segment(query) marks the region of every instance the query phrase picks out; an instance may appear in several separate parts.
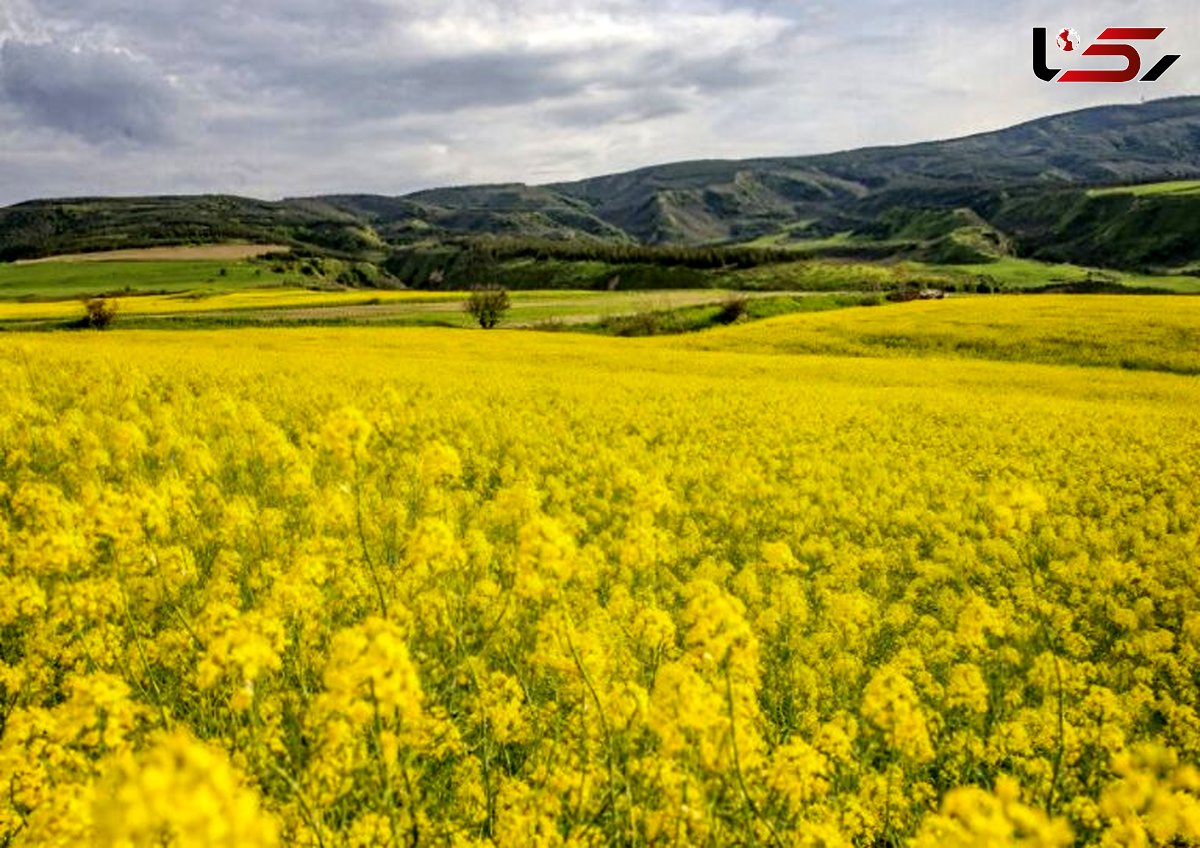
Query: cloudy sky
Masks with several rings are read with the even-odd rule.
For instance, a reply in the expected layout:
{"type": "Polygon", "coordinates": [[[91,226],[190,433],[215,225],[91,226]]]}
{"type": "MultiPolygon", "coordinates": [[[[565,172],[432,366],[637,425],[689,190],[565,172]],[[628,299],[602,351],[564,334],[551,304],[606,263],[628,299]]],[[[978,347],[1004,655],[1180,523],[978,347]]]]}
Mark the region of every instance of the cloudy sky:
{"type": "Polygon", "coordinates": [[[269,198],[331,192],[401,193],[428,186],[497,181],[549,182],[689,158],[789,155],[962,135],[1087,105],[1200,92],[1200,4],[1193,0],[1090,0],[1073,4],[1011,0],[790,0],[236,0],[0,0],[0,204],[38,197],[96,194],[230,192],[269,198]],[[1107,26],[1166,26],[1166,35],[1145,50],[1149,65],[1164,51],[1184,56],[1158,83],[1118,85],[1045,84],[1030,71],[1030,29],[1074,27],[1088,41],[1107,26]]]}

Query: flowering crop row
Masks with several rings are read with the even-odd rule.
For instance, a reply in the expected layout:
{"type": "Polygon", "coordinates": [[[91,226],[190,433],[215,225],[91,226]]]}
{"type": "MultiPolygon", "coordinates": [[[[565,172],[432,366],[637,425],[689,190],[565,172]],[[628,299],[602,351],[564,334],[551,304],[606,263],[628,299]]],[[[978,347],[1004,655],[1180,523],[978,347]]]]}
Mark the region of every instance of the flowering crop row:
{"type": "Polygon", "coordinates": [[[0,348],[0,845],[518,845],[687,844],[1140,845],[1200,839],[1200,384],[1184,376],[967,361],[770,356],[685,349],[681,344],[552,335],[349,329],[4,336],[0,348]]]}
{"type": "Polygon", "coordinates": [[[1111,367],[1200,375],[1200,298],[1117,295],[1038,295],[977,298],[957,297],[942,301],[910,303],[901,308],[841,311],[827,315],[802,315],[740,328],[735,333],[698,335],[686,342],[691,348],[761,352],[878,356],[896,355],[954,357],[1111,367]]]}

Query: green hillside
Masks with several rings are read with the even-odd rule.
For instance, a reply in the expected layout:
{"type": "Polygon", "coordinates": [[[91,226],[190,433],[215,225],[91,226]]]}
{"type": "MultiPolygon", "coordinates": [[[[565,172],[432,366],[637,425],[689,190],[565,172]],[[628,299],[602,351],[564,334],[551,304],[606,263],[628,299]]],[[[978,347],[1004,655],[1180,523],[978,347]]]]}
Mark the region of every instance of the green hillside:
{"type": "Polygon", "coordinates": [[[992,219],[995,225],[1013,235],[1025,255],[1045,260],[1080,262],[1112,267],[1136,269],[1182,267],[1200,259],[1200,192],[1184,190],[1158,190],[1158,186],[1135,185],[1095,191],[1071,190],[1028,192],[1003,202],[992,219]]]}
{"type": "Polygon", "coordinates": [[[232,241],[288,245],[303,255],[329,256],[386,268],[405,283],[437,286],[478,277],[483,269],[539,287],[596,286],[680,287],[726,267],[728,254],[713,262],[676,261],[668,251],[676,246],[752,245],[766,249],[738,267],[777,264],[782,250],[814,258],[864,262],[884,260],[975,266],[1015,257],[1155,274],[1200,268],[1200,96],[1080,110],[965,138],[803,157],[682,162],[554,185],[510,184],[434,189],[399,197],[343,195],[270,201],[224,196],[46,200],[0,209],[0,261],[109,249],[232,241]],[[669,253],[594,257],[539,253],[545,244],[622,248],[659,245],[669,253]],[[524,252],[496,260],[488,255],[495,239],[526,244],[524,252]]]}
{"type": "Polygon", "coordinates": [[[221,195],[189,197],[91,198],[28,202],[0,209],[0,262],[72,253],[187,244],[203,244],[237,241],[265,244],[285,244],[328,252],[362,254],[385,246],[363,219],[320,200],[273,202],[221,195]]]}
{"type": "Polygon", "coordinates": [[[1130,194],[1141,196],[1165,194],[1178,195],[1200,193],[1200,180],[1180,180],[1136,185],[1124,185],[1093,189],[1087,193],[1091,196],[1101,196],[1113,194],[1130,194]]]}

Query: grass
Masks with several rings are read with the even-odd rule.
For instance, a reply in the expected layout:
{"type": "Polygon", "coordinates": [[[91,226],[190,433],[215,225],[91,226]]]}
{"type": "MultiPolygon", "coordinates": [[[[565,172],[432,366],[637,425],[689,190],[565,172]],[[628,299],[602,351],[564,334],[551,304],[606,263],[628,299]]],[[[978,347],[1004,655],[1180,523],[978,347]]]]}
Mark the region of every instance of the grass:
{"type": "Polygon", "coordinates": [[[625,264],[555,260],[537,261],[526,259],[502,263],[497,280],[513,290],[531,287],[547,289],[562,287],[584,289],[602,288],[611,283],[617,284],[620,290],[734,289],[756,291],[869,291],[901,285],[930,272],[917,263],[887,263],[851,260],[803,258],[798,250],[796,261],[765,264],[750,268],[702,269],[680,266],[664,266],[641,263],[625,264]]]}
{"type": "Polygon", "coordinates": [[[756,296],[734,295],[732,301],[741,301],[738,308],[731,310],[731,297],[722,298],[721,302],[608,316],[596,322],[579,325],[573,329],[605,334],[631,337],[640,336],[669,335],[696,332],[735,323],[746,323],[794,313],[826,311],[856,306],[877,305],[882,302],[878,296],[854,294],[797,294],[756,296]]]}
{"type": "MultiPolygon", "coordinates": [[[[914,285],[974,291],[980,282],[1007,290],[1080,283],[1097,276],[1128,288],[1153,288],[1182,293],[1200,292],[1200,278],[1183,274],[1148,275],[1006,257],[997,261],[972,264],[943,264],[927,262],[810,258],[749,268],[709,269],[610,264],[606,262],[520,259],[503,262],[495,270],[495,281],[513,291],[556,291],[556,297],[611,295],[617,301],[651,292],[706,291],[705,298],[720,298],[720,290],[836,292],[872,292],[914,285]],[[604,290],[614,283],[618,288],[610,293],[604,290]]],[[[0,300],[64,300],[98,294],[200,294],[214,296],[270,286],[299,289],[322,281],[319,277],[303,275],[296,265],[281,266],[266,262],[201,260],[145,261],[49,261],[30,264],[0,264],[0,300]]]]}
{"type": "Polygon", "coordinates": [[[1176,293],[1200,293],[1200,278],[1179,274],[1145,274],[1107,269],[1098,269],[1070,264],[1056,264],[1005,256],[995,262],[958,265],[929,264],[924,266],[931,274],[945,278],[959,287],[976,285],[982,280],[1006,290],[1040,289],[1049,286],[1085,283],[1089,280],[1105,280],[1130,289],[1144,288],[1159,289],[1176,293]]]}
{"type": "Polygon", "coordinates": [[[872,291],[929,281],[931,277],[946,283],[950,278],[931,267],[911,262],[882,263],[878,262],[819,260],[794,261],[715,273],[716,279],[723,288],[758,290],[832,292],[843,291],[872,291]]]}
{"type": "Polygon", "coordinates": [[[844,231],[826,237],[806,236],[806,231],[817,221],[814,219],[806,219],[788,225],[777,231],[765,234],[743,244],[750,247],[793,249],[800,251],[825,247],[840,246],[855,243],[856,239],[852,231],[844,231]]]}
{"type": "Polygon", "coordinates": [[[1088,195],[1092,197],[1119,194],[1129,194],[1137,196],[1169,194],[1191,194],[1200,192],[1200,180],[1181,180],[1135,185],[1115,186],[1088,190],[1088,195]]]}
{"type": "Polygon", "coordinates": [[[94,294],[124,292],[176,292],[199,291],[218,293],[273,284],[303,284],[299,274],[277,274],[268,264],[255,262],[206,260],[168,261],[117,261],[95,262],[51,261],[26,264],[0,264],[0,299],[33,298],[60,299],[94,294]]]}

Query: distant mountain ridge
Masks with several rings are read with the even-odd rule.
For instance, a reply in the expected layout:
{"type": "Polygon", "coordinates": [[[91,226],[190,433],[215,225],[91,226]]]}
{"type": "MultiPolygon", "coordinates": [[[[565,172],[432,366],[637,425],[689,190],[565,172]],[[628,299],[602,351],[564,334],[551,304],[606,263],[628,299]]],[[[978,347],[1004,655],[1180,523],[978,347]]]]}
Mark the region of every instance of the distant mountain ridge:
{"type": "MultiPolygon", "coordinates": [[[[1180,97],[1139,104],[1090,108],[1033,120],[1005,129],[954,139],[809,156],[681,162],[577,181],[534,186],[517,183],[426,190],[403,196],[334,195],[269,202],[222,196],[34,201],[0,209],[0,260],[102,248],[234,239],[291,243],[347,253],[383,251],[422,240],[489,235],[561,239],[580,238],[633,243],[686,245],[743,242],[778,233],[817,239],[851,231],[886,239],[898,220],[925,210],[965,210],[955,220],[998,232],[986,238],[998,245],[1013,235],[1017,251],[1073,258],[1097,248],[1083,231],[1091,214],[1100,215],[1095,224],[1136,239],[1136,227],[1121,227],[1103,216],[1135,214],[1135,207],[1180,201],[1148,198],[1125,205],[1109,201],[1092,210],[1083,189],[1090,186],[1200,178],[1200,97],[1180,97]],[[1055,235],[1059,226],[1071,228],[1070,238],[1055,235]]],[[[1118,256],[1121,261],[1170,262],[1191,260],[1184,236],[1172,241],[1165,247],[1143,246],[1118,256]]],[[[1186,223],[1187,215],[1171,214],[1167,219],[1186,223]]]]}
{"type": "Polygon", "coordinates": [[[571,182],[534,186],[519,184],[463,187],[420,192],[388,202],[380,198],[331,197],[323,199],[348,212],[373,212],[375,223],[385,227],[415,221],[452,233],[540,230],[539,236],[574,230],[594,235],[620,234],[645,243],[694,243],[753,238],[801,218],[832,222],[820,229],[831,232],[846,223],[871,219],[881,209],[915,200],[941,206],[993,202],[1012,188],[1130,183],[1200,176],[1200,97],[1185,97],[1143,104],[1097,107],[1034,120],[1009,128],[950,140],[796,157],[681,162],[571,182]]]}

